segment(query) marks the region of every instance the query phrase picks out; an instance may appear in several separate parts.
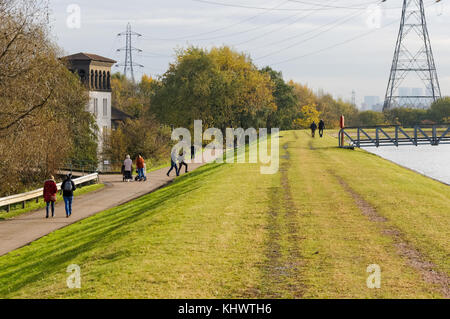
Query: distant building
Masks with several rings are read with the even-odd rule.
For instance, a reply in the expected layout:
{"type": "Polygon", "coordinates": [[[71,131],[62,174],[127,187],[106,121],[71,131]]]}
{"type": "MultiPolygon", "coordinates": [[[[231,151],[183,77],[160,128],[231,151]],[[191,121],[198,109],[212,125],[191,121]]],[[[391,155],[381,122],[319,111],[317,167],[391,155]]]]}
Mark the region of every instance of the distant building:
{"type": "Polygon", "coordinates": [[[114,107],[112,107],[111,110],[111,128],[114,130],[116,130],[122,122],[124,124],[127,119],[132,119],[132,116],[114,107]]]}
{"type": "Polygon", "coordinates": [[[78,53],[61,58],[66,62],[70,71],[78,75],[83,84],[89,89],[90,102],[86,109],[95,116],[99,130],[98,135],[99,153],[101,153],[103,136],[112,128],[111,85],[111,68],[117,61],[94,54],[84,53],[78,53]]]}
{"type": "Polygon", "coordinates": [[[364,99],[364,101],[362,105],[362,110],[373,110],[374,106],[378,106],[376,105],[380,104],[380,97],[378,96],[365,96],[364,99]]]}

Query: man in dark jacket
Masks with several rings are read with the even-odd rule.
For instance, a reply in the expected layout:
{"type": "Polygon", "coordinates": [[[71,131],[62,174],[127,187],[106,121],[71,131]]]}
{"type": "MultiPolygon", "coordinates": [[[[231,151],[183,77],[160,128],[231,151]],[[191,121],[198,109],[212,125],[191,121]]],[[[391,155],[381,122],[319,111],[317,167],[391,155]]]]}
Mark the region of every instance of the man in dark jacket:
{"type": "Polygon", "coordinates": [[[75,184],[72,180],[72,174],[68,174],[63,182],[61,186],[61,193],[62,193],[65,204],[66,217],[68,218],[72,213],[73,192],[77,189],[76,188],[75,184]]]}
{"type": "Polygon", "coordinates": [[[312,136],[314,139],[315,135],[315,131],[317,130],[317,126],[315,122],[313,120],[313,122],[310,127],[312,136]]]}
{"type": "Polygon", "coordinates": [[[323,135],[323,134],[325,126],[324,121],[321,119],[318,126],[319,128],[319,134],[322,139],[323,135]]]}

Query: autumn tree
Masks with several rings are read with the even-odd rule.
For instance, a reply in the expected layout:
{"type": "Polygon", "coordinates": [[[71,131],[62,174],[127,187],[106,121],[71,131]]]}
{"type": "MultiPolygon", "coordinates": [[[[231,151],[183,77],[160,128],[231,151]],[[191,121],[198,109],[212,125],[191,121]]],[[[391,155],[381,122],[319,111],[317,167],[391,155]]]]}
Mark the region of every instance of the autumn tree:
{"type": "Polygon", "coordinates": [[[154,92],[151,99],[150,110],[164,124],[189,128],[193,127],[194,120],[202,120],[205,127],[216,127],[223,130],[227,127],[265,127],[268,115],[276,110],[276,106],[273,96],[273,84],[269,75],[259,72],[248,56],[234,51],[227,47],[215,48],[208,50],[192,47],[178,51],[176,61],[169,66],[169,70],[163,75],[160,82],[156,83],[154,92]]]}
{"type": "Polygon", "coordinates": [[[59,60],[60,51],[49,39],[45,21],[45,11],[41,1],[29,0],[7,1],[0,0],[0,155],[0,195],[19,192],[39,184],[73,155],[89,155],[91,159],[96,160],[96,141],[91,132],[93,120],[85,108],[88,101],[87,91],[80,83],[76,76],[69,72],[59,60]]]}

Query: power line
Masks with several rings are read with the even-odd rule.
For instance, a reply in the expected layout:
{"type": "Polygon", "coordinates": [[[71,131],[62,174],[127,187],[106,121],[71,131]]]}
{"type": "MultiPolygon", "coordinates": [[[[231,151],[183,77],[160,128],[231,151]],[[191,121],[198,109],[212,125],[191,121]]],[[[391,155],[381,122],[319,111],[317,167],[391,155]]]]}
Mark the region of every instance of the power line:
{"type": "Polygon", "coordinates": [[[216,29],[209,31],[204,32],[185,36],[181,37],[171,38],[157,38],[151,37],[147,39],[145,38],[142,40],[147,41],[157,40],[162,41],[169,41],[184,40],[187,38],[194,38],[221,31],[232,28],[236,26],[244,23],[254,19],[267,13],[289,2],[290,1],[286,0],[272,8],[270,8],[265,12],[260,13],[232,24],[216,29]]]}
{"type": "Polygon", "coordinates": [[[398,23],[398,21],[394,21],[390,23],[389,23],[378,29],[374,29],[368,32],[360,34],[356,36],[346,40],[327,47],[299,56],[289,59],[274,63],[270,64],[271,66],[285,63],[290,62],[306,57],[313,55],[332,49],[336,47],[341,46],[356,40],[364,37],[379,30],[387,27],[394,24],[394,23],[398,23]]]}
{"type": "MultiPolygon", "coordinates": [[[[311,37],[301,41],[295,43],[284,48],[253,60],[258,60],[272,55],[293,47],[313,39],[337,26],[341,25],[346,22],[362,14],[362,12],[350,15],[350,18],[346,19],[340,23],[317,34],[311,37]]],[[[275,63],[271,64],[272,65],[280,64],[288,62],[314,54],[322,52],[330,48],[334,48],[334,45],[317,51],[312,52],[302,56],[290,59],[275,63]]],[[[338,46],[342,45],[360,38],[363,36],[370,34],[374,32],[379,29],[375,29],[368,32],[345,41],[335,45],[338,46]]],[[[393,24],[397,22],[395,21],[380,28],[381,29],[393,24]]],[[[328,25],[324,25],[316,29],[320,29],[328,25]]],[[[429,5],[432,6],[437,3],[435,2],[429,5]]],[[[310,31],[305,33],[311,33],[310,31]]],[[[278,41],[278,43],[280,42],[282,41],[278,41]]],[[[272,44],[267,44],[270,45],[272,44]]]]}
{"type": "MultiPolygon", "coordinates": [[[[237,46],[248,43],[261,38],[267,35],[281,30],[300,21],[301,21],[317,12],[313,11],[311,11],[306,14],[301,16],[293,21],[276,29],[266,32],[261,35],[257,36],[242,42],[235,44],[237,46]]],[[[327,3],[334,1],[332,0],[328,0],[327,3]]]]}
{"type": "MultiPolygon", "coordinates": [[[[326,28],[326,29],[310,37],[300,41],[295,42],[286,47],[277,50],[255,59],[253,60],[259,60],[273,55],[291,48],[299,45],[316,38],[321,35],[331,30],[335,30],[335,27],[339,26],[359,16],[363,13],[363,10],[359,10],[362,12],[353,13],[348,16],[344,17],[345,19],[339,23],[335,23],[335,22],[340,20],[343,18],[340,18],[333,22],[325,25],[323,25],[313,30],[304,33],[303,35],[308,34],[321,29],[326,28]]],[[[294,36],[298,38],[298,35],[294,36]]]]}
{"type": "MultiPolygon", "coordinates": [[[[359,10],[362,8],[360,7],[357,8],[353,7],[330,7],[308,8],[309,9],[301,8],[282,8],[272,9],[264,7],[252,6],[248,6],[236,4],[231,4],[227,3],[219,2],[204,0],[192,0],[192,1],[204,3],[214,5],[229,7],[240,8],[250,9],[265,10],[289,11],[303,11],[308,10],[308,11],[312,10],[317,11],[331,10],[340,9],[352,9],[359,10]]],[[[293,1],[288,1],[291,2],[293,1]]]]}

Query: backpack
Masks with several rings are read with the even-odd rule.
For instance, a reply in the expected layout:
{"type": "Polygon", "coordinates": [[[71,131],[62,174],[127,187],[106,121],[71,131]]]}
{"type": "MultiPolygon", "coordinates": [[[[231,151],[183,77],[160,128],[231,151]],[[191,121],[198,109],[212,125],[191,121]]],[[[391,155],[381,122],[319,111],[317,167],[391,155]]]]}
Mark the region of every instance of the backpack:
{"type": "Polygon", "coordinates": [[[66,180],[64,184],[63,190],[68,192],[72,191],[72,181],[70,180],[66,180]]]}

